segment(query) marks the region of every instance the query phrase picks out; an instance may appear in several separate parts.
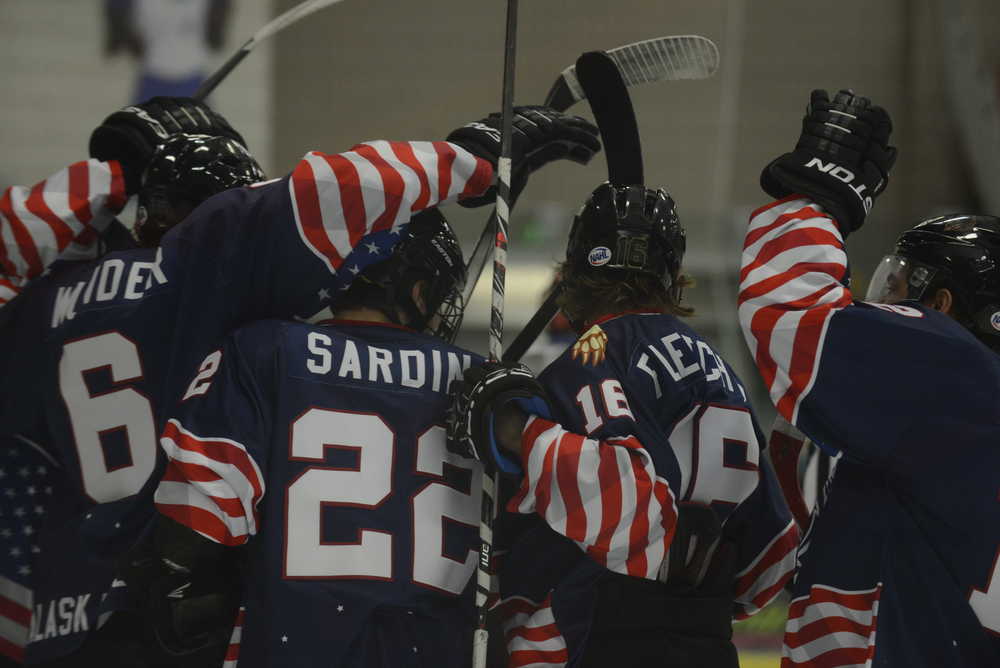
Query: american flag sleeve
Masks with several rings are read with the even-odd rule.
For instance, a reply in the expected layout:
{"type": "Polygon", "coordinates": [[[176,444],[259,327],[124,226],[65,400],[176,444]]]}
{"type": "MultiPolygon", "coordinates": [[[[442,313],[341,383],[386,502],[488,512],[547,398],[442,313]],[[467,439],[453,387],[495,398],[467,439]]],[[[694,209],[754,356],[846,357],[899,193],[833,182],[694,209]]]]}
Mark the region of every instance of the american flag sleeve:
{"type": "Polygon", "coordinates": [[[491,164],[456,145],[444,141],[430,142],[423,141],[395,142],[381,140],[359,144],[347,152],[333,155],[311,151],[299,161],[288,182],[297,229],[302,242],[335,274],[351,254],[370,235],[395,232],[409,221],[412,214],[436,205],[483,194],[494,180],[494,171],[491,164]]]}
{"type": "Polygon", "coordinates": [[[727,519],[727,530],[739,535],[734,588],[734,618],[738,620],[746,619],[760,611],[778,595],[794,574],[796,566],[796,553],[799,542],[799,531],[784,500],[768,458],[762,457],[759,464],[760,481],[756,490],[727,519]]]}
{"type": "Polygon", "coordinates": [[[0,307],[15,296],[28,281],[40,275],[60,254],[69,259],[92,257],[92,244],[127,202],[121,167],[116,161],[103,162],[92,159],[71,164],[33,186],[9,186],[0,197],[0,307]]]}
{"type": "Polygon", "coordinates": [[[160,437],[160,444],[167,456],[167,467],[155,493],[155,503],[159,512],[213,541],[232,546],[243,544],[258,531],[258,505],[265,492],[264,478],[258,461],[265,461],[261,449],[269,432],[269,419],[256,382],[240,353],[234,337],[224,347],[209,354],[195,375],[173,417],[169,419],[160,437]]]}
{"type": "Polygon", "coordinates": [[[796,425],[800,406],[815,382],[823,341],[832,316],[852,303],[852,294],[842,283],[846,275],[847,261],[843,239],[835,221],[816,204],[800,196],[791,196],[757,210],[751,216],[743,248],[738,301],[739,320],[752,356],[773,401],[781,416],[796,425]]]}
{"type": "Polygon", "coordinates": [[[507,507],[510,512],[539,514],[555,530],[572,540],[598,563],[615,572],[655,580],[675,533],[677,513],[675,500],[667,482],[655,472],[650,455],[635,436],[610,437],[600,440],[573,433],[554,422],[533,415],[527,423],[522,436],[522,459],[526,474],[520,488],[507,507]]]}

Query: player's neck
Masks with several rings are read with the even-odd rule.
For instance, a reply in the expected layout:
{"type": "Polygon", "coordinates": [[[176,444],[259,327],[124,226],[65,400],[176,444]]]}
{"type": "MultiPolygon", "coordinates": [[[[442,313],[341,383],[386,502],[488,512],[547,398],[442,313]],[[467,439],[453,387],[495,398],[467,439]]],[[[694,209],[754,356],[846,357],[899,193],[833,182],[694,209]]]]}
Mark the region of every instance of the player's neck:
{"type": "Polygon", "coordinates": [[[358,306],[335,311],[334,317],[338,320],[348,320],[364,322],[391,323],[390,319],[381,311],[376,309],[358,306]]]}

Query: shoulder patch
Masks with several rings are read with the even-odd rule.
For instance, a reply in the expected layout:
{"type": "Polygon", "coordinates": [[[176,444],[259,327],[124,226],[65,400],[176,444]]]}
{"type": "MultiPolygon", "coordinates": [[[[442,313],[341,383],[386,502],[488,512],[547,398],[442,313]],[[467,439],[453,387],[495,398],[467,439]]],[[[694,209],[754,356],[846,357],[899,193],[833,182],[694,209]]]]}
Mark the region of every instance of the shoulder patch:
{"type": "Polygon", "coordinates": [[[571,355],[572,359],[580,359],[581,363],[585,365],[589,363],[596,366],[605,360],[608,340],[606,333],[600,326],[595,324],[582,335],[573,346],[571,355]]]}

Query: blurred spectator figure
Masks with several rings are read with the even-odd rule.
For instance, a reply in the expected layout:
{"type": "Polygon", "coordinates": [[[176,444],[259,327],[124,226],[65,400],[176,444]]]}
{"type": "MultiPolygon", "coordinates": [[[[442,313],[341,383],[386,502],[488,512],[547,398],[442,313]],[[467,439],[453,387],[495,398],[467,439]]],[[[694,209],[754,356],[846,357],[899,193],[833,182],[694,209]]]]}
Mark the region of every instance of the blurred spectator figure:
{"type": "Polygon", "coordinates": [[[105,0],[105,18],[106,26],[105,55],[110,57],[121,51],[125,51],[137,59],[141,67],[132,102],[138,103],[155,96],[192,96],[207,75],[211,51],[217,51],[223,46],[225,26],[229,15],[230,0],[105,0]]]}

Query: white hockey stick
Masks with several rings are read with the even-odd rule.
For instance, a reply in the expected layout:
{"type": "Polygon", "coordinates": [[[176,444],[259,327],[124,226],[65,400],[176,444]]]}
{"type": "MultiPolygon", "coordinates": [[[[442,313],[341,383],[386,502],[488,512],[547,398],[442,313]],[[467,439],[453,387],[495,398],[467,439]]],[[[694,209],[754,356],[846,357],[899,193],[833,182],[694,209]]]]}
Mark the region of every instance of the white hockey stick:
{"type": "MultiPolygon", "coordinates": [[[[661,81],[690,80],[706,79],[714,75],[719,65],[719,50],[710,39],[696,35],[666,36],[636,42],[614,48],[606,52],[618,68],[627,87],[661,81]]],[[[561,112],[587,97],[577,77],[575,64],[563,70],[550,89],[544,104],[561,112]]],[[[467,284],[463,295],[465,303],[469,303],[472,294],[485,267],[489,246],[488,242],[494,238],[495,211],[488,221],[467,263],[467,284]]]]}
{"type": "Polygon", "coordinates": [[[339,3],[344,0],[307,0],[290,9],[263,26],[234,53],[219,69],[203,82],[193,97],[198,100],[202,100],[214,90],[219,84],[259,43],[313,13],[330,5],[339,3]]]}

